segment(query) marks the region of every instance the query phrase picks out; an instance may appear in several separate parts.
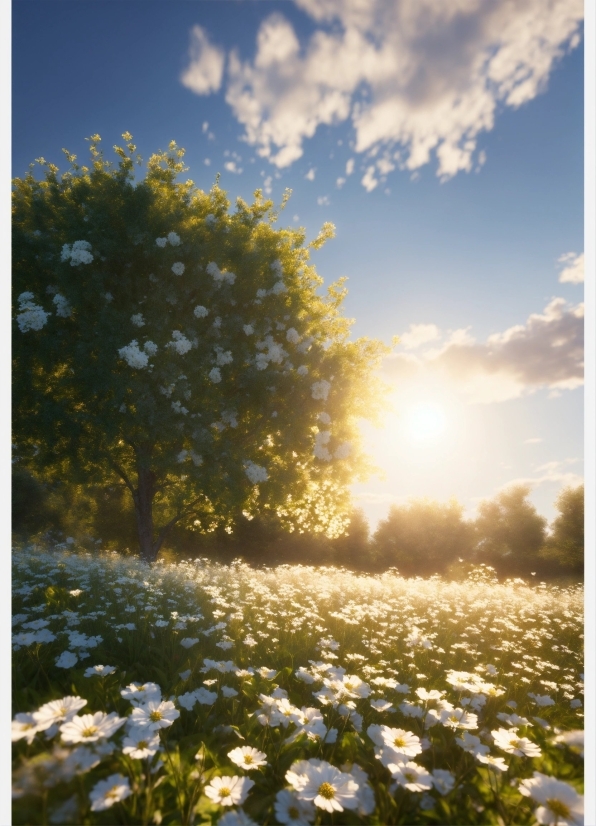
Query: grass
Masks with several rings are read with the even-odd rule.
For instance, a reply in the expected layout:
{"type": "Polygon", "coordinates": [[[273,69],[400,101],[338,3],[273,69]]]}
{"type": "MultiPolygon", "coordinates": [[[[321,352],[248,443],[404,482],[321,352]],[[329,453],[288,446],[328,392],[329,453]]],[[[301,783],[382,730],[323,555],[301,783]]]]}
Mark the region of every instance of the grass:
{"type": "Polygon", "coordinates": [[[582,662],[583,588],[513,580],[499,584],[484,566],[463,582],[402,578],[395,574],[360,576],[340,569],[297,566],[255,569],[240,563],[218,564],[205,560],[149,566],[125,556],[27,548],[13,554],[13,715],[31,715],[50,701],[72,696],[87,701],[75,718],[96,712],[117,715],[121,727],[108,737],[68,743],[63,716],[48,730],[37,717],[15,717],[13,823],[18,824],[277,824],[490,824],[581,823],[576,792],[583,792],[583,761],[577,733],[582,727],[582,662]],[[143,737],[156,744],[147,758],[122,751],[135,707],[121,692],[132,683],[149,684],[161,715],[174,708],[172,723],[143,737]],[[228,755],[240,746],[263,752],[266,765],[253,769],[238,766],[228,755]],[[221,776],[238,784],[235,805],[220,805],[212,779],[221,776]],[[535,771],[562,782],[544,805],[547,781],[537,778],[533,797],[519,791],[535,771]],[[332,796],[309,801],[305,777],[332,796]],[[114,669],[110,674],[87,676],[99,664],[114,669]],[[329,812],[322,806],[333,796],[341,810],[329,812]],[[323,788],[321,772],[331,772],[332,784],[323,788]]]}

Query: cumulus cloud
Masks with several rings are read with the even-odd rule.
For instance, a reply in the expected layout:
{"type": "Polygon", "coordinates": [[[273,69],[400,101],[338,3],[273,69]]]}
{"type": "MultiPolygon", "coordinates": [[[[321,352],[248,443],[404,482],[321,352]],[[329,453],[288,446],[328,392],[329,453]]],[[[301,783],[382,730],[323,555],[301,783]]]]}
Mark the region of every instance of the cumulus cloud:
{"type": "MultiPolygon", "coordinates": [[[[277,11],[260,24],[254,58],[244,62],[236,49],[228,55],[226,99],[245,131],[244,139],[279,168],[288,166],[303,155],[303,142],[313,136],[319,126],[350,121],[355,131],[355,149],[389,170],[391,164],[413,171],[437,158],[437,174],[444,179],[482,165],[485,156],[476,153],[479,134],[492,129],[500,108],[517,108],[543,91],[558,59],[579,44],[583,15],[583,0],[490,0],[484,3],[479,0],[296,0],[297,5],[315,21],[315,32],[301,44],[291,23],[277,11]]],[[[193,58],[187,72],[190,78],[196,70],[195,90],[201,95],[220,86],[222,52],[209,44],[202,29],[195,27],[193,58]]],[[[362,183],[372,191],[374,176],[367,171],[362,183]]]]}
{"type": "Polygon", "coordinates": [[[315,168],[311,168],[306,174],[304,178],[310,181],[314,181],[316,172],[315,168]]]}
{"type": "Polygon", "coordinates": [[[558,259],[559,263],[565,266],[559,276],[559,282],[577,284],[584,282],[584,253],[577,255],[573,251],[563,255],[558,259]]]}
{"type": "Polygon", "coordinates": [[[554,298],[541,314],[531,314],[526,322],[490,336],[485,342],[476,342],[466,330],[457,330],[449,336],[442,346],[427,350],[419,356],[411,353],[395,353],[385,359],[384,368],[389,377],[403,379],[420,376],[424,371],[441,374],[460,387],[472,402],[485,403],[504,401],[547,388],[556,393],[583,385],[583,304],[571,305],[561,298],[554,298]]]}
{"type": "Polygon", "coordinates": [[[550,461],[536,468],[534,475],[519,477],[509,481],[500,488],[502,490],[513,486],[522,484],[536,487],[546,483],[557,483],[563,487],[576,487],[584,482],[583,476],[568,469],[568,465],[577,463],[581,461],[576,458],[567,458],[569,459],[550,461]]]}
{"type": "Polygon", "coordinates": [[[400,335],[400,344],[407,349],[414,349],[424,344],[439,338],[440,334],[439,328],[433,324],[411,324],[406,332],[400,335]]]}
{"type": "MultiPolygon", "coordinates": [[[[206,32],[202,27],[195,25],[191,31],[191,40],[189,48],[189,65],[182,74],[180,79],[183,85],[199,95],[206,95],[219,90],[222,82],[225,60],[225,51],[219,47],[212,44],[206,32]]],[[[203,132],[208,131],[208,124],[206,121],[203,125],[203,132]]]]}

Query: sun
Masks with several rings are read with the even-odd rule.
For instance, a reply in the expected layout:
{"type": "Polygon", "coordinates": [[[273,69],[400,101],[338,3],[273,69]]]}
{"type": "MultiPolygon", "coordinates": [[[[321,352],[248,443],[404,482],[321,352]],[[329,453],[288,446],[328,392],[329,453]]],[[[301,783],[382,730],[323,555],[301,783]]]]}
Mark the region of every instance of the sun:
{"type": "Polygon", "coordinates": [[[442,407],[431,403],[422,403],[412,407],[407,416],[407,430],[410,436],[419,441],[425,441],[434,439],[439,436],[444,432],[446,425],[446,418],[442,407]]]}

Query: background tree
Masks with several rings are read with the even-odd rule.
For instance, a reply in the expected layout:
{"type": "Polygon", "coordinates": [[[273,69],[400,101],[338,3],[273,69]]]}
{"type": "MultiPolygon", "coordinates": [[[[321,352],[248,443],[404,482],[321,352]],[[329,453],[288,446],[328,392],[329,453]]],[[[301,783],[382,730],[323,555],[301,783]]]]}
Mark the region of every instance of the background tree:
{"type": "Polygon", "coordinates": [[[470,525],[463,520],[463,506],[454,499],[444,504],[428,499],[411,499],[407,505],[391,505],[387,519],[380,522],[373,538],[376,563],[381,568],[396,567],[403,576],[444,573],[457,558],[467,556],[472,546],[472,533],[470,525]]]}
{"type": "Polygon", "coordinates": [[[332,545],[336,564],[341,565],[353,570],[369,571],[375,566],[371,554],[370,528],[363,510],[359,508],[354,508],[349,515],[349,522],[343,535],[338,537],[332,541],[332,545]]]}
{"type": "Polygon", "coordinates": [[[252,206],[237,198],[235,212],[217,183],[208,194],[176,178],[185,170],[176,144],[148,158],[146,178],[135,182],[134,165],[141,162],[130,134],[124,133],[125,147],[114,147],[120,161],[115,166],[102,157],[97,134],[90,139],[92,167],[77,166],[75,156],[65,151],[71,168],[63,174],[40,158],[44,179],[36,180],[32,170],[13,185],[13,278],[16,300],[13,334],[14,378],[14,440],[21,465],[76,484],[107,486],[119,477],[133,498],[141,556],[153,561],[172,526],[183,523],[206,531],[232,524],[240,513],[274,512],[288,530],[341,534],[349,507],[348,483],[368,469],[359,444],[358,418],[375,418],[382,389],[373,372],[386,348],[369,339],[349,340],[350,321],[340,314],[345,289],[340,281],[319,295],[322,280],[309,262],[310,252],[334,234],[330,224],[307,246],[303,229],[275,229],[277,215],[258,189],[252,206]]]}
{"type": "Polygon", "coordinates": [[[534,506],[528,499],[531,489],[530,485],[514,485],[499,493],[494,499],[481,502],[478,509],[478,516],[474,525],[476,537],[476,561],[492,565],[499,574],[526,574],[536,571],[539,561],[539,553],[545,542],[547,520],[538,514],[534,506]]]}
{"type": "Polygon", "coordinates": [[[584,564],[584,484],[574,488],[568,487],[561,491],[555,503],[559,513],[552,526],[552,533],[547,539],[539,555],[546,560],[555,562],[560,571],[576,575],[583,576],[584,564]]]}

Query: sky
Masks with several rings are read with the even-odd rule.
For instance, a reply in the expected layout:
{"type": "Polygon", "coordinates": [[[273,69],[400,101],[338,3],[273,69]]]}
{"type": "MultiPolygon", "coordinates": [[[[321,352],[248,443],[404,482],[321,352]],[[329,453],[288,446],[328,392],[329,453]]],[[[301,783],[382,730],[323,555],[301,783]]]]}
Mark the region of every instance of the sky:
{"type": "Polygon", "coordinates": [[[346,316],[355,319],[352,335],[401,341],[382,365],[393,407],[379,430],[364,423],[362,436],[380,475],[354,485],[353,496],[374,527],[392,504],[423,496],[442,501],[456,496],[471,517],[479,503],[515,481],[532,485],[531,501],[550,520],[556,515],[554,501],[562,486],[580,484],[583,472],[583,40],[582,3],[577,0],[483,0],[287,0],[192,0],[15,0],[12,12],[12,173],[20,177],[40,155],[64,168],[63,146],[86,160],[86,137],[98,132],[109,148],[130,130],[143,158],[174,140],[185,149],[190,178],[208,190],[218,174],[232,201],[260,187],[278,203],[287,186],[293,191],[279,224],[305,227],[312,239],[326,220],[336,224],[336,237],[312,257],[326,285],[347,275],[346,316]]]}

